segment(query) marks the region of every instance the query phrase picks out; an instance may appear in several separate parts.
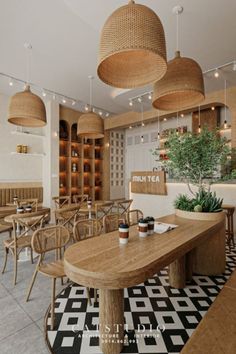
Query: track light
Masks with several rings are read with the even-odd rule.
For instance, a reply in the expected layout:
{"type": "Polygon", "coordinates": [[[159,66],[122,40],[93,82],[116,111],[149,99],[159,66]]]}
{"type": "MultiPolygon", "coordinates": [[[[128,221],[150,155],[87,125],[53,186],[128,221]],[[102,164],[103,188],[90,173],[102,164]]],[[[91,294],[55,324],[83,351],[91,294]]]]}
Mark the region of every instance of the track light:
{"type": "Polygon", "coordinates": [[[234,61],[233,66],[233,71],[236,71],[236,61],[234,61]]]}
{"type": "Polygon", "coordinates": [[[66,99],[64,98],[62,98],[63,105],[64,104],[66,103],[66,99]]]}
{"type": "Polygon", "coordinates": [[[73,100],[71,104],[73,105],[71,106],[73,106],[77,103],[73,100]]]}
{"type": "Polygon", "coordinates": [[[137,99],[140,104],[142,101],[141,97],[137,97],[139,98],[137,99]]]}
{"type": "Polygon", "coordinates": [[[99,115],[102,116],[103,112],[102,114],[102,111],[99,111],[99,115]]]}
{"type": "Polygon", "coordinates": [[[219,78],[219,73],[218,69],[215,69],[214,76],[215,78],[219,78]]]}
{"type": "Polygon", "coordinates": [[[164,121],[167,121],[167,118],[164,118],[164,121]]]}
{"type": "Polygon", "coordinates": [[[9,79],[9,86],[13,86],[13,80],[11,79],[9,79]]]}
{"type": "Polygon", "coordinates": [[[109,117],[109,113],[107,111],[106,116],[107,117],[109,117]]]}
{"type": "Polygon", "coordinates": [[[152,100],[152,95],[153,94],[149,93],[148,98],[150,100],[152,100]]]}
{"type": "Polygon", "coordinates": [[[214,105],[213,107],[212,105],[211,110],[214,111],[215,109],[214,105]]]}
{"type": "Polygon", "coordinates": [[[129,126],[129,129],[132,129],[132,126],[129,126]]]}
{"type": "Polygon", "coordinates": [[[180,115],[182,117],[180,118],[184,118],[184,114],[183,113],[180,115]]]}
{"type": "Polygon", "coordinates": [[[54,101],[55,99],[56,101],[56,95],[54,93],[52,97],[54,101]]]}
{"type": "Polygon", "coordinates": [[[44,97],[46,97],[46,92],[44,90],[42,93],[43,98],[44,97]]]}
{"type": "Polygon", "coordinates": [[[131,99],[129,102],[129,106],[133,107],[131,106],[133,106],[133,101],[131,99]]]}
{"type": "Polygon", "coordinates": [[[145,125],[143,121],[141,125],[143,128],[145,125]]]}

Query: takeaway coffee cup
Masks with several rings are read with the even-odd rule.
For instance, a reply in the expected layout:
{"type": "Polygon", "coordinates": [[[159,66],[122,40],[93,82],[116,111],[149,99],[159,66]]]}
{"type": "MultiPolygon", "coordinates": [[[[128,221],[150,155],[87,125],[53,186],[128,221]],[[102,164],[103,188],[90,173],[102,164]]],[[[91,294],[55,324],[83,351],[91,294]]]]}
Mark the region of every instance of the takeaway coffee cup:
{"type": "Polygon", "coordinates": [[[149,216],[149,217],[146,218],[146,220],[148,223],[148,235],[150,235],[154,234],[154,222],[155,222],[154,218],[149,216]]]}
{"type": "Polygon", "coordinates": [[[17,214],[19,214],[24,213],[24,209],[21,205],[20,207],[17,207],[16,212],[17,210],[17,214]]]}
{"type": "Polygon", "coordinates": [[[31,213],[32,211],[32,206],[30,205],[26,206],[25,209],[26,213],[31,213]]]}
{"type": "Polygon", "coordinates": [[[87,202],[87,206],[90,210],[92,206],[92,200],[88,200],[87,202]]]}
{"type": "Polygon", "coordinates": [[[139,231],[139,237],[142,237],[143,238],[147,236],[148,234],[148,223],[146,219],[139,219],[138,229],[139,231]]]}
{"type": "Polygon", "coordinates": [[[129,233],[129,228],[128,224],[123,223],[125,224],[120,224],[119,227],[119,240],[120,244],[126,244],[128,243],[129,233]]]}

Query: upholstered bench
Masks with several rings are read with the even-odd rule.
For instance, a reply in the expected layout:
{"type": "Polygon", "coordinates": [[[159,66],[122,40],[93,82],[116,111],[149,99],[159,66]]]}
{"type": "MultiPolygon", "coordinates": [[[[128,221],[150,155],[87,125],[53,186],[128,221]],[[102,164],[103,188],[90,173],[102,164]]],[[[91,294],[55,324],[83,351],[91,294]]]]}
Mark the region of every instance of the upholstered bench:
{"type": "Polygon", "coordinates": [[[180,354],[231,354],[236,353],[236,271],[234,271],[230,278],[221,291],[203,318],[182,350],[180,354]]]}

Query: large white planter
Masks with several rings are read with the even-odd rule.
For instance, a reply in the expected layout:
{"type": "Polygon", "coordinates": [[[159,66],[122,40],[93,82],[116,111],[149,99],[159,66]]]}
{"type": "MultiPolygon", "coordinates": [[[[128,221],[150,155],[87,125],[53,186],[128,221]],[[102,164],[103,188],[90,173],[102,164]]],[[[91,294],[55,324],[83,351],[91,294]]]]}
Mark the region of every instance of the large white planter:
{"type": "Polygon", "coordinates": [[[223,211],[219,212],[212,213],[208,212],[191,212],[177,209],[175,210],[176,216],[178,216],[187,219],[195,220],[210,221],[219,221],[225,220],[225,214],[223,211]]]}

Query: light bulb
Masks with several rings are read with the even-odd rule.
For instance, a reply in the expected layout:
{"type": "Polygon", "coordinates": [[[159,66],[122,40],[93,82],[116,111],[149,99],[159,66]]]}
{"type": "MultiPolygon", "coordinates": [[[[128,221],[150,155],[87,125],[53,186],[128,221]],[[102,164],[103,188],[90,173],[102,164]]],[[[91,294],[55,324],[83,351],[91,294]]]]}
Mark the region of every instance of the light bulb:
{"type": "Polygon", "coordinates": [[[227,120],[225,120],[224,123],[224,129],[227,129],[227,120]]]}
{"type": "Polygon", "coordinates": [[[160,140],[160,132],[158,130],[157,139],[160,140]]]}
{"type": "Polygon", "coordinates": [[[64,98],[63,97],[62,102],[65,104],[66,103],[66,99],[64,98]]]}
{"type": "Polygon", "coordinates": [[[214,105],[213,107],[212,105],[211,110],[214,111],[215,109],[214,105]]]}
{"type": "Polygon", "coordinates": [[[132,129],[132,126],[129,126],[129,129],[132,129]]]}
{"type": "Polygon", "coordinates": [[[102,116],[103,112],[102,114],[102,111],[99,111],[99,115],[102,116]]]}
{"type": "Polygon", "coordinates": [[[185,117],[184,116],[183,112],[181,115],[181,118],[185,117]]]}
{"type": "Polygon", "coordinates": [[[199,125],[198,128],[198,133],[201,133],[201,125],[199,125]]]}
{"type": "Polygon", "coordinates": [[[145,142],[144,141],[144,138],[142,134],[141,139],[141,143],[145,142]]]}
{"type": "Polygon", "coordinates": [[[219,73],[218,69],[216,69],[214,75],[215,78],[219,78],[219,73]]]}
{"type": "Polygon", "coordinates": [[[131,99],[129,102],[129,106],[131,106],[132,108],[133,104],[132,100],[131,99]]]}
{"type": "Polygon", "coordinates": [[[148,98],[150,101],[152,99],[152,95],[153,94],[149,93],[148,98]]]}
{"type": "Polygon", "coordinates": [[[9,81],[9,86],[13,86],[13,82],[11,78],[9,81]]]}
{"type": "Polygon", "coordinates": [[[167,118],[164,118],[164,121],[167,121],[167,118]]]}

